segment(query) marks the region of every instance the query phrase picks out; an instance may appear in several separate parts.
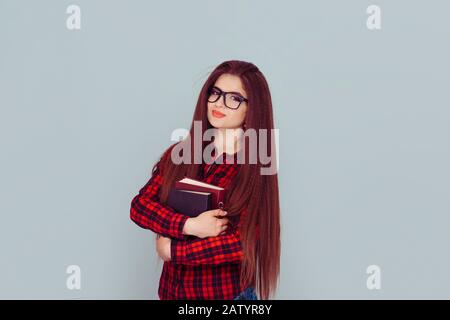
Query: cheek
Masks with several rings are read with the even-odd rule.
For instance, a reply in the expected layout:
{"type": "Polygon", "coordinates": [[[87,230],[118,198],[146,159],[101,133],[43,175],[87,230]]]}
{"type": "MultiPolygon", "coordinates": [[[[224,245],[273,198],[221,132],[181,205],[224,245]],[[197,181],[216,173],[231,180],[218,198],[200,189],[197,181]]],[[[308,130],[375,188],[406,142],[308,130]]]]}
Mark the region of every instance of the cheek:
{"type": "Polygon", "coordinates": [[[245,112],[240,111],[231,115],[229,118],[230,125],[237,126],[241,125],[243,122],[245,118],[245,112]]]}
{"type": "Polygon", "coordinates": [[[206,111],[207,113],[208,119],[209,119],[212,109],[212,105],[209,103],[207,103],[206,111]]]}
{"type": "Polygon", "coordinates": [[[243,122],[245,120],[246,112],[246,108],[241,108],[243,109],[240,109],[238,114],[237,115],[238,121],[243,122]]]}

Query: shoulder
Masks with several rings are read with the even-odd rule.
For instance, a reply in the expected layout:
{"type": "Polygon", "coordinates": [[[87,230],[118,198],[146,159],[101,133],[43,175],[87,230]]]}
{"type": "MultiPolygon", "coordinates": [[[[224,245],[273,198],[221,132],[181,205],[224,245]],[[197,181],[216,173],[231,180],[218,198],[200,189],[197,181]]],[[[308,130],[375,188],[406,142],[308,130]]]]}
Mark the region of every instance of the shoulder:
{"type": "Polygon", "coordinates": [[[162,154],[160,158],[160,160],[167,160],[171,155],[172,149],[180,142],[176,142],[176,143],[171,144],[162,154]]]}
{"type": "Polygon", "coordinates": [[[153,174],[159,173],[163,174],[162,173],[166,164],[169,160],[171,156],[171,153],[172,149],[180,142],[177,142],[172,144],[167,148],[166,148],[160,156],[156,163],[154,165],[152,171],[153,174]]]}

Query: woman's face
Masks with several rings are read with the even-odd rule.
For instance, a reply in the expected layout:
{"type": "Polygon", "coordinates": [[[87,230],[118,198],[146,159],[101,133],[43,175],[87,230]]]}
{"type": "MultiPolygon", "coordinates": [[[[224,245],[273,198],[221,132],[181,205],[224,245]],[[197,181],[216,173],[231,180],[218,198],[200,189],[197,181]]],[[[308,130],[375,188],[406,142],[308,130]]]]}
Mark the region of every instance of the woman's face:
{"type": "MultiPolygon", "coordinates": [[[[213,102],[208,101],[207,106],[208,110],[207,115],[209,121],[212,126],[219,129],[222,128],[241,128],[244,121],[248,106],[246,101],[242,101],[238,109],[231,109],[225,106],[223,95],[217,101],[213,102]]],[[[214,86],[224,92],[233,92],[244,98],[248,99],[246,91],[243,88],[240,78],[237,76],[229,74],[222,74],[215,82],[214,86]]],[[[229,98],[230,104],[235,100],[235,94],[229,98]]]]}

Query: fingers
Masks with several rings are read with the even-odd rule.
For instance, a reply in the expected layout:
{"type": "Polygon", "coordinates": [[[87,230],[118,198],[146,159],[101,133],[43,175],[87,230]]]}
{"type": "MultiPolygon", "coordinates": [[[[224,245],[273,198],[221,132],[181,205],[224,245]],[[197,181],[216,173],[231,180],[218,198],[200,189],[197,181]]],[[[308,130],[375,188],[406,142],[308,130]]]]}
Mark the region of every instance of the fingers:
{"type": "Polygon", "coordinates": [[[218,218],[215,221],[215,225],[218,227],[222,227],[220,226],[225,225],[229,223],[229,219],[227,218],[218,218]]]}
{"type": "Polygon", "coordinates": [[[217,209],[215,215],[218,216],[223,216],[227,215],[227,212],[221,209],[217,209]]]}
{"type": "Polygon", "coordinates": [[[219,234],[220,235],[224,234],[228,226],[229,225],[222,225],[220,229],[219,234]]]}

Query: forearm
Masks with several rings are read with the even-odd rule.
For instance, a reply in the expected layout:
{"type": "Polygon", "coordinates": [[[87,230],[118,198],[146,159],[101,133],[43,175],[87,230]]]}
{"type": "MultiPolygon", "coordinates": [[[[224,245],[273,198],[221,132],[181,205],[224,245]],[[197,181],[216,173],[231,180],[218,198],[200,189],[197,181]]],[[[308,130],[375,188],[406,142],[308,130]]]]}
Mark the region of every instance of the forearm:
{"type": "Polygon", "coordinates": [[[131,200],[130,216],[131,220],[141,227],[147,229],[149,229],[158,234],[175,239],[188,239],[188,237],[184,230],[185,224],[189,217],[181,213],[176,212],[170,207],[161,203],[159,196],[163,183],[163,177],[160,168],[161,163],[157,163],[151,177],[145,185],[140,189],[138,194],[131,200]]]}
{"type": "Polygon", "coordinates": [[[238,231],[234,232],[234,233],[201,239],[196,239],[185,241],[181,241],[172,239],[170,251],[171,261],[178,264],[194,265],[209,264],[216,265],[226,263],[238,263],[242,261],[243,255],[238,231]]]}
{"type": "Polygon", "coordinates": [[[141,227],[152,231],[165,237],[183,240],[187,239],[188,231],[185,227],[186,221],[190,218],[183,214],[174,212],[167,207],[154,200],[138,196],[133,198],[130,210],[130,216],[131,220],[141,227]]]}

